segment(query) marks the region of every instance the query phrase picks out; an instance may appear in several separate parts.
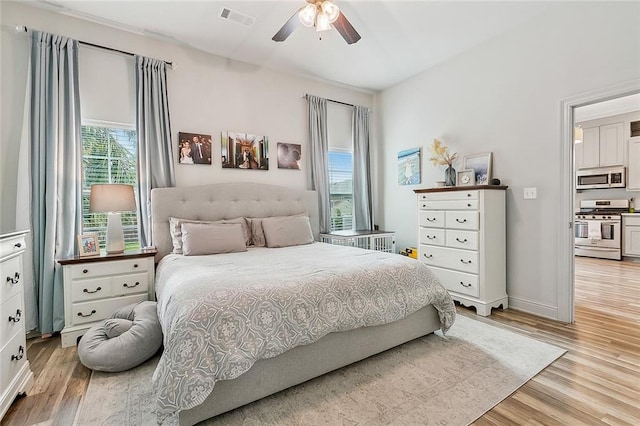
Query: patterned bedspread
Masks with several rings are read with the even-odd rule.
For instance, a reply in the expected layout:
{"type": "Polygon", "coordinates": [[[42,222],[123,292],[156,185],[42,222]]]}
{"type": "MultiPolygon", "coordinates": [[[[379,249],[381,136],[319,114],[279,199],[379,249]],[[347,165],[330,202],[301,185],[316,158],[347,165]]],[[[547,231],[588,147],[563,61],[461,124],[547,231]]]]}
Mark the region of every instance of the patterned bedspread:
{"type": "Polygon", "coordinates": [[[158,265],[156,280],[158,311],[164,334],[164,351],[153,378],[153,384],[157,397],[158,418],[160,422],[173,422],[178,412],[201,404],[213,390],[216,381],[235,378],[247,371],[259,359],[274,357],[294,347],[315,342],[329,333],[389,323],[403,318],[431,303],[438,311],[442,330],[447,331],[454,321],[455,309],[451,298],[427,267],[419,261],[398,255],[318,243],[309,245],[275,249],[250,248],[249,252],[187,257],[169,254],[158,265]]]}

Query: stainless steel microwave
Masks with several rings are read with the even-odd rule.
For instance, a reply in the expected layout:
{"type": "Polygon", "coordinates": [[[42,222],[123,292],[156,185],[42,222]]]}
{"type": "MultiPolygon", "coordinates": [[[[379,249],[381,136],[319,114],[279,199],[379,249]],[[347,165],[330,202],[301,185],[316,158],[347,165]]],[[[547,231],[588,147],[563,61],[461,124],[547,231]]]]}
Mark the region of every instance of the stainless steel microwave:
{"type": "Polygon", "coordinates": [[[580,170],[576,171],[576,190],[586,189],[609,188],[626,188],[626,172],[625,167],[613,167],[611,168],[600,168],[580,170]]]}

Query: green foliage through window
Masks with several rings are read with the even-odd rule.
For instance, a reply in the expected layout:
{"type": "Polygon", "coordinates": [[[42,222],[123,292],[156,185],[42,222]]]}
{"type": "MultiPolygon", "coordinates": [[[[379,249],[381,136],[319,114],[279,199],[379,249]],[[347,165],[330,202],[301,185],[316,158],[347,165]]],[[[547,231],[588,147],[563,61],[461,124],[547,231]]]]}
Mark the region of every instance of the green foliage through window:
{"type": "MultiPolygon", "coordinates": [[[[116,183],[133,185],[137,193],[137,136],[135,130],[95,126],[82,126],[82,143],[83,147],[82,170],[82,188],[83,234],[97,233],[99,235],[100,247],[104,249],[107,223],[107,213],[90,213],[89,208],[90,191],[92,184],[116,183]]],[[[128,212],[121,215],[125,239],[125,245],[127,250],[139,248],[137,212],[128,212]]]]}

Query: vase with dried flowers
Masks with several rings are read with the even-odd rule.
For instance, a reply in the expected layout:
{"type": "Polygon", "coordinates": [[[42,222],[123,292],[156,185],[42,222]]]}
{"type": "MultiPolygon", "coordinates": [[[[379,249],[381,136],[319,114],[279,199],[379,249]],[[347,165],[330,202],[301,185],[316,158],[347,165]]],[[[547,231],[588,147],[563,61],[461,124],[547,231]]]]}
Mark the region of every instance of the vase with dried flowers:
{"type": "Polygon", "coordinates": [[[435,165],[444,165],[448,166],[445,170],[445,186],[456,186],[456,172],[453,167],[453,163],[457,158],[457,153],[449,154],[448,148],[441,143],[438,139],[434,139],[430,149],[432,156],[429,160],[435,165]]]}

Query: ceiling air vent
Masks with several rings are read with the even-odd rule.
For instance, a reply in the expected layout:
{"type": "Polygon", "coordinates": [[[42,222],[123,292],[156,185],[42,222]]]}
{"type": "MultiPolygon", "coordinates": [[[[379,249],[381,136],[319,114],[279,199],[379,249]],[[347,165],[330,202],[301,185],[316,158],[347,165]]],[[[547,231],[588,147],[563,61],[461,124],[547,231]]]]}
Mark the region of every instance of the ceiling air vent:
{"type": "Polygon", "coordinates": [[[255,18],[237,11],[224,7],[220,9],[219,17],[223,19],[243,26],[248,28],[253,26],[255,22],[255,18]]]}

